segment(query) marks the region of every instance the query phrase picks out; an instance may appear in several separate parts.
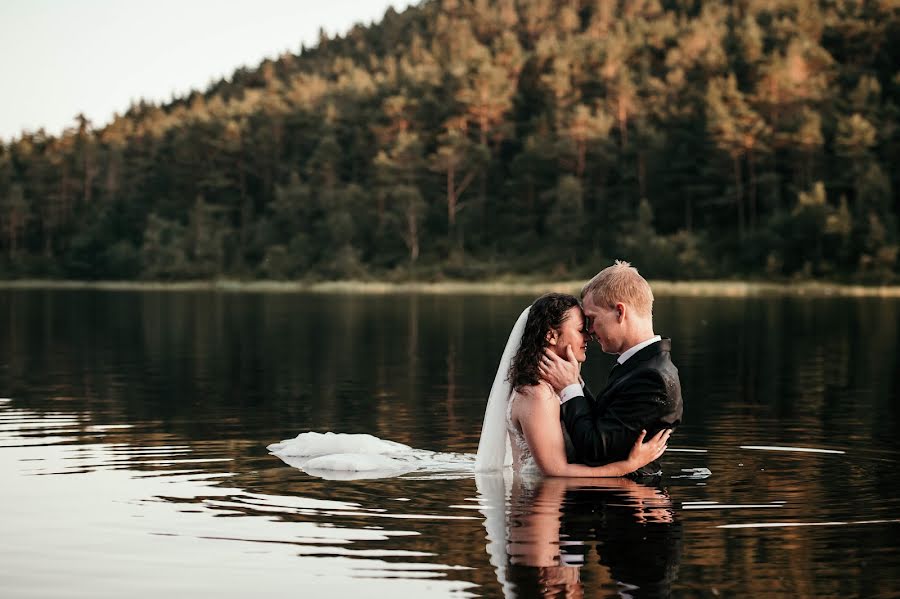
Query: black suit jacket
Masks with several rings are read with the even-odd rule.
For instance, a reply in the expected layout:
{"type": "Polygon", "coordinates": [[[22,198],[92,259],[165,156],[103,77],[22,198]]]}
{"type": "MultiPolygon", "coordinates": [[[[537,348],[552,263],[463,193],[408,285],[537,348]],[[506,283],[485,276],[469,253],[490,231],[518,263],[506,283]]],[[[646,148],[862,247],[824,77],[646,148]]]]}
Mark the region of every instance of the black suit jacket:
{"type": "MultiPolygon", "coordinates": [[[[678,372],[670,357],[671,339],[663,339],[640,350],[623,364],[615,366],[605,388],[595,400],[588,394],[572,398],[562,406],[562,418],[574,448],[575,462],[596,466],[626,459],[641,430],[646,429],[648,439],[663,429],[676,427],[681,422],[683,409],[678,372]]],[[[659,462],[655,461],[638,470],[637,475],[651,475],[660,472],[659,462]]]]}

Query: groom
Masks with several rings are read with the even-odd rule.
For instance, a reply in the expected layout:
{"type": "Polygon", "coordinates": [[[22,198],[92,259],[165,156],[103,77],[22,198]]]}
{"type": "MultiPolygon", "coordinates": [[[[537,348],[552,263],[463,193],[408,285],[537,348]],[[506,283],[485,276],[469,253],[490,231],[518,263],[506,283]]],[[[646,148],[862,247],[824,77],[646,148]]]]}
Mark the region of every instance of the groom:
{"type": "MultiPolygon", "coordinates": [[[[568,461],[595,466],[625,459],[642,429],[646,429],[648,439],[663,428],[675,428],[681,421],[683,408],[678,373],[670,358],[671,340],[654,334],[652,320],[653,294],[647,281],[628,262],[616,261],[614,265],[601,271],[583,287],[581,294],[587,327],[604,352],[618,355],[617,363],[611,371],[607,385],[595,400],[585,386],[579,375],[579,366],[570,347],[567,361],[547,350],[540,366],[541,375],[560,395],[563,422],[574,447],[574,459],[568,461]]],[[[656,475],[661,471],[658,461],[653,462],[637,471],[638,476],[656,475]]]]}

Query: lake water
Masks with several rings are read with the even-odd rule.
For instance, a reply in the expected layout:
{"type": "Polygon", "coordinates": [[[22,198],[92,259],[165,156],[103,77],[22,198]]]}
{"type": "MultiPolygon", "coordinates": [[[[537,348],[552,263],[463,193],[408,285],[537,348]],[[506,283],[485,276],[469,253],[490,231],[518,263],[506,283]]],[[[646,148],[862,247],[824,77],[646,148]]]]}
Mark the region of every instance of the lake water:
{"type": "MultiPolygon", "coordinates": [[[[553,479],[522,485],[495,476],[475,478],[469,466],[478,441],[484,404],[507,334],[529,297],[0,290],[0,595],[4,598],[326,596],[330,597],[565,596],[793,597],[900,596],[900,300],[799,298],[657,298],[656,330],[671,337],[685,397],[685,420],[662,460],[666,474],[655,488],[623,479],[594,481],[553,479]],[[418,448],[453,453],[460,467],[372,480],[327,480],[309,475],[268,453],[266,445],[307,431],[369,433],[418,448]]],[[[592,345],[584,378],[601,389],[612,360],[592,345]]]]}

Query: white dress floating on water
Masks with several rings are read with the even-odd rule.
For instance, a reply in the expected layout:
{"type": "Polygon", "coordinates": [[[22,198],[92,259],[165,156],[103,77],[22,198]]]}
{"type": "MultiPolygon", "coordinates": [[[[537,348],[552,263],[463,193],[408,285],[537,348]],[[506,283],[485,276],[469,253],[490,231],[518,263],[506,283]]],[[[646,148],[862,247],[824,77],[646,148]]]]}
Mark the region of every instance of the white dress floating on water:
{"type": "Polygon", "coordinates": [[[332,479],[363,478],[378,478],[394,476],[407,472],[415,468],[405,461],[390,457],[411,451],[410,447],[396,442],[383,440],[368,434],[355,434],[306,432],[297,435],[297,437],[269,445],[267,449],[287,463],[312,475],[332,479]]]}
{"type": "Polygon", "coordinates": [[[326,479],[339,480],[386,478],[421,470],[439,477],[451,476],[454,472],[471,471],[475,456],[462,454],[440,453],[412,448],[403,444],[383,439],[367,434],[360,434],[304,432],[291,439],[268,445],[267,449],[286,463],[311,475],[326,479]]]}
{"type": "Polygon", "coordinates": [[[295,457],[313,457],[336,454],[386,455],[402,453],[411,450],[409,446],[386,440],[367,434],[355,434],[306,432],[300,434],[295,438],[272,444],[267,447],[271,452],[280,456],[295,457]]]}

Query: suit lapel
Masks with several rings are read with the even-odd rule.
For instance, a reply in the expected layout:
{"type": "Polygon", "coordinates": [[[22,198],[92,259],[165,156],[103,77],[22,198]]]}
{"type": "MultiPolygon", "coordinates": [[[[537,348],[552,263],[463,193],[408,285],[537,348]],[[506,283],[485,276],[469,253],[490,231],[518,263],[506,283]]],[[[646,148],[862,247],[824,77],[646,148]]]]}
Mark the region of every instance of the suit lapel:
{"type": "Polygon", "coordinates": [[[616,364],[611,371],[606,387],[601,392],[597,399],[596,409],[602,410],[614,394],[613,392],[625,375],[639,367],[643,363],[655,356],[664,352],[670,351],[671,347],[671,339],[667,338],[663,338],[659,341],[641,349],[623,364],[616,364]]]}

